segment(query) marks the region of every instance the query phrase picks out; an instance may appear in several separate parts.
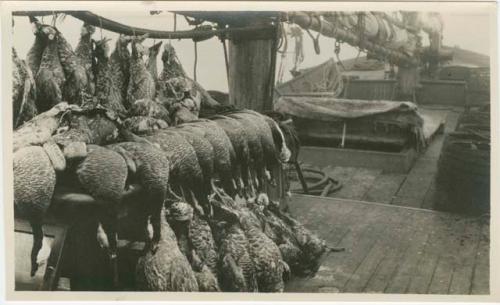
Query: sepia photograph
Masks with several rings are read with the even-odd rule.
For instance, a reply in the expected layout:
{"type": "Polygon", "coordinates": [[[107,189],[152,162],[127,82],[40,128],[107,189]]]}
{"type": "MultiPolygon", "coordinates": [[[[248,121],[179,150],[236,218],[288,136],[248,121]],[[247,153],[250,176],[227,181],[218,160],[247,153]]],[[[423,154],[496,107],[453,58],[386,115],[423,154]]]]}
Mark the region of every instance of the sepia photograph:
{"type": "Polygon", "coordinates": [[[144,2],[138,3],[69,4],[35,2],[11,2],[2,13],[3,92],[4,172],[7,285],[17,300],[24,294],[41,301],[66,291],[65,297],[91,291],[94,299],[134,292],[138,298],[152,296],[148,292],[175,292],[184,299],[254,295],[282,295],[292,302],[295,295],[319,295],[329,301],[343,295],[494,296],[492,240],[492,140],[497,79],[496,3],[403,4],[369,5],[341,2],[278,4],[228,3],[228,10],[222,5],[144,2]]]}

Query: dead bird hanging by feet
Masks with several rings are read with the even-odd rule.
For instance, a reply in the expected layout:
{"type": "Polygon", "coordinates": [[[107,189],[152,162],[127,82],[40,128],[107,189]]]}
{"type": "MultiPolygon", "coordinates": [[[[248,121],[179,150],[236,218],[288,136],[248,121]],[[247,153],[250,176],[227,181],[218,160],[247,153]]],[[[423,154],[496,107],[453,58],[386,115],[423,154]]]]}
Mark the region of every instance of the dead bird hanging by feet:
{"type": "Polygon", "coordinates": [[[117,86],[121,94],[121,104],[125,106],[126,109],[128,109],[127,98],[127,92],[129,83],[130,73],[130,53],[127,46],[131,41],[133,37],[120,34],[119,38],[118,38],[116,43],[115,48],[110,56],[111,76],[115,85],[117,86]]]}
{"type": "Polygon", "coordinates": [[[233,146],[236,158],[236,167],[233,172],[235,177],[238,177],[237,184],[240,191],[239,195],[248,198],[255,196],[255,190],[251,179],[249,170],[250,162],[250,150],[248,140],[249,137],[245,126],[243,125],[235,119],[227,116],[217,115],[209,118],[213,121],[225,131],[233,146]]]}
{"type": "Polygon", "coordinates": [[[57,46],[57,51],[66,79],[63,89],[63,99],[71,104],[75,104],[80,105],[88,103],[92,103],[92,97],[93,93],[92,91],[93,85],[89,77],[91,71],[86,69],[85,64],[80,57],[78,57],[69,43],[63,36],[61,32],[57,28],[53,27],[53,28],[57,33],[55,39],[57,46]]]}
{"type": "Polygon", "coordinates": [[[173,186],[179,188],[184,192],[186,199],[195,209],[199,209],[201,213],[209,213],[210,210],[208,202],[208,196],[205,192],[204,187],[203,175],[196,153],[194,149],[185,138],[180,135],[173,130],[165,129],[154,131],[144,135],[144,139],[159,146],[167,155],[171,164],[170,181],[173,186]]]}
{"type": "Polygon", "coordinates": [[[256,270],[250,252],[250,245],[246,236],[239,223],[239,216],[234,209],[229,208],[223,203],[223,199],[216,194],[209,199],[214,209],[214,217],[209,220],[212,229],[219,254],[219,278],[222,291],[235,292],[257,292],[258,290],[256,270]]]}
{"type": "Polygon", "coordinates": [[[29,15],[29,18],[33,33],[35,35],[35,39],[33,44],[28,52],[26,57],[26,61],[31,70],[34,76],[36,75],[41,64],[43,53],[48,43],[48,41],[44,33],[40,30],[42,29],[42,25],[39,20],[35,17],[29,15]]]}
{"type": "Polygon", "coordinates": [[[173,46],[169,43],[164,45],[164,50],[162,54],[163,69],[158,79],[158,94],[160,99],[164,99],[169,97],[168,89],[170,91],[169,85],[166,83],[173,78],[181,78],[186,80],[190,85],[191,90],[189,95],[192,97],[198,97],[199,95],[201,105],[200,108],[205,107],[216,107],[220,104],[213,99],[203,87],[198,83],[189,78],[185,72],[173,46]]]}
{"type": "Polygon", "coordinates": [[[44,233],[43,234],[42,226],[45,214],[51,202],[56,182],[56,175],[55,170],[50,158],[41,146],[29,146],[20,149],[14,153],[13,160],[14,192],[14,209],[16,217],[24,217],[29,221],[33,231],[33,243],[31,253],[31,269],[30,273],[33,277],[38,269],[38,264],[37,257],[42,245],[44,233]]]}
{"type": "Polygon", "coordinates": [[[63,101],[63,87],[66,81],[65,74],[58,54],[57,37],[58,33],[55,28],[47,25],[36,24],[36,35],[40,37],[45,42],[46,46],[43,51],[41,62],[35,77],[37,89],[36,101],[36,105],[39,112],[47,111],[55,105],[63,101]]]}
{"type": "Polygon", "coordinates": [[[178,291],[182,292],[195,291],[199,291],[197,280],[193,271],[187,259],[179,249],[176,237],[166,220],[165,209],[162,209],[161,218],[161,227],[162,235],[156,253],[150,252],[139,258],[136,268],[135,276],[136,278],[136,288],[141,291],[178,291]]]}
{"type": "Polygon", "coordinates": [[[118,207],[122,199],[125,192],[126,183],[129,172],[126,160],[118,153],[110,149],[94,145],[87,145],[87,155],[81,162],[76,165],[75,170],[76,176],[81,187],[100,203],[99,211],[99,225],[97,229],[96,236],[108,258],[112,275],[112,281],[115,288],[119,286],[118,264],[117,259],[118,251],[118,207]]]}
{"type": "Polygon", "coordinates": [[[126,160],[130,160],[135,168],[135,172],[129,172],[128,182],[133,184],[135,182],[139,184],[143,187],[144,201],[144,205],[141,210],[145,236],[149,238],[148,229],[148,219],[150,219],[153,231],[151,239],[146,238],[145,250],[157,251],[156,250],[161,237],[160,214],[166,197],[169,180],[170,163],[166,155],[162,150],[151,144],[135,142],[123,142],[105,146],[121,154],[126,160]]]}
{"type": "Polygon", "coordinates": [[[160,52],[161,46],[163,42],[161,41],[150,47],[149,48],[148,55],[147,68],[154,80],[157,86],[158,78],[157,57],[160,52]]]}
{"type": "Polygon", "coordinates": [[[188,130],[198,134],[206,138],[210,143],[212,145],[215,156],[214,170],[218,177],[224,190],[232,196],[235,196],[238,190],[235,177],[233,175],[234,171],[233,170],[236,165],[236,155],[230,140],[222,128],[214,122],[202,119],[177,126],[180,128],[188,130]]]}
{"type": "Polygon", "coordinates": [[[12,70],[13,75],[12,100],[13,110],[12,108],[13,116],[13,127],[14,129],[21,125],[26,121],[28,121],[37,115],[37,111],[35,102],[36,96],[36,86],[34,77],[29,67],[24,60],[22,60],[18,57],[15,49],[13,47],[12,52],[12,59],[13,63],[12,70]]]}
{"type": "Polygon", "coordinates": [[[95,89],[95,93],[98,103],[105,107],[107,107],[121,116],[125,116],[126,112],[127,112],[123,104],[123,100],[120,85],[116,75],[113,75],[114,71],[110,60],[108,56],[109,49],[108,44],[109,39],[104,38],[95,42],[94,58],[95,60],[95,70],[96,74],[95,77],[96,84],[95,89]]]}
{"type": "Polygon", "coordinates": [[[76,48],[75,47],[75,52],[80,61],[85,69],[87,73],[87,77],[89,82],[89,90],[91,95],[93,95],[95,91],[95,79],[93,71],[93,43],[92,36],[95,32],[95,27],[91,25],[84,22],[82,26],[80,35],[80,39],[76,48]]]}
{"type": "Polygon", "coordinates": [[[147,38],[147,34],[140,37],[132,37],[132,53],[130,59],[129,81],[127,91],[127,105],[131,106],[136,101],[142,99],[148,99],[153,100],[156,92],[156,87],[154,79],[144,63],[143,56],[148,54],[148,50],[141,43],[147,38]]]}
{"type": "Polygon", "coordinates": [[[206,221],[188,204],[181,201],[177,201],[172,204],[167,211],[167,218],[171,227],[175,232],[180,249],[188,259],[195,274],[200,291],[210,292],[211,291],[220,291],[216,274],[217,270],[217,254],[211,230],[206,221]]]}

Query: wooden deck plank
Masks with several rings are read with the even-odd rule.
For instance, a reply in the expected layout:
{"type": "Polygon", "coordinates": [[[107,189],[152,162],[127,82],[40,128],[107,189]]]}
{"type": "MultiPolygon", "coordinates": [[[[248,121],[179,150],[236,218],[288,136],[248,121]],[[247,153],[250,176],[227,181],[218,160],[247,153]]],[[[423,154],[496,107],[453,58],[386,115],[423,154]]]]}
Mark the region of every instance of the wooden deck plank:
{"type": "Polygon", "coordinates": [[[477,253],[480,239],[482,223],[478,219],[472,218],[467,221],[465,231],[460,240],[460,248],[456,255],[458,255],[455,269],[454,270],[452,279],[448,293],[451,294],[465,294],[469,292],[472,284],[472,280],[475,262],[475,254],[477,253]]]}
{"type": "MultiPolygon", "coordinates": [[[[438,262],[429,287],[428,293],[437,294],[448,294],[451,286],[454,272],[460,267],[463,262],[463,255],[468,255],[466,253],[462,253],[464,244],[470,243],[470,240],[465,240],[467,229],[473,222],[469,221],[469,219],[456,216],[452,222],[452,224],[446,228],[447,233],[440,242],[440,246],[438,249],[439,257],[438,262]]],[[[473,254],[472,252],[468,254],[471,258],[473,254]]],[[[464,293],[468,293],[468,289],[463,292],[464,293]]],[[[475,231],[476,235],[480,232],[479,231],[475,231]]],[[[470,283],[470,276],[467,280],[470,283]]],[[[455,291],[456,294],[461,292],[455,291]]]]}
{"type": "MultiPolygon", "coordinates": [[[[327,259],[325,263],[334,268],[335,272],[337,276],[327,281],[324,286],[335,287],[343,291],[344,287],[360,264],[361,264],[375,244],[377,240],[388,230],[392,220],[397,217],[388,217],[397,215],[399,211],[384,212],[381,208],[376,210],[368,210],[362,215],[357,215],[357,225],[351,228],[347,235],[342,239],[338,246],[346,248],[346,251],[338,255],[332,256],[332,260],[327,259]],[[389,226],[384,227],[379,224],[385,221],[389,226]],[[369,221],[362,219],[366,217],[369,221]]],[[[320,276],[325,275],[322,272],[320,276]]]]}
{"type": "Polygon", "coordinates": [[[409,293],[421,294],[426,293],[438,293],[447,294],[453,271],[455,258],[459,243],[459,238],[464,230],[464,223],[461,218],[447,217],[437,223],[433,228],[429,239],[417,264],[415,272],[410,280],[407,291],[409,293]]]}
{"type": "Polygon", "coordinates": [[[471,294],[489,294],[490,292],[489,278],[490,256],[490,225],[486,222],[482,227],[481,232],[480,239],[476,255],[475,262],[474,270],[472,280],[471,290],[471,294]]]}
{"type": "MultiPolygon", "coordinates": [[[[435,231],[439,230],[439,228],[443,226],[443,222],[446,222],[448,218],[443,216],[440,214],[433,214],[428,217],[432,217],[432,219],[424,225],[426,225],[424,229],[414,234],[413,238],[403,258],[398,264],[398,268],[395,272],[393,277],[390,283],[385,290],[386,293],[405,293],[410,285],[412,277],[417,273],[417,267],[425,249],[430,244],[433,235],[435,231]]],[[[415,223],[413,225],[419,226],[422,224],[415,223]]]]}
{"type": "Polygon", "coordinates": [[[448,217],[446,218],[440,218],[430,229],[429,237],[425,246],[421,251],[421,255],[417,263],[415,271],[411,277],[408,284],[407,293],[422,294],[427,293],[437,267],[440,256],[440,252],[442,251],[444,246],[443,244],[447,239],[451,231],[446,228],[452,224],[452,220],[448,217]]]}
{"type": "Polygon", "coordinates": [[[292,208],[291,214],[299,220],[309,229],[315,231],[323,230],[327,227],[345,229],[348,224],[344,221],[350,218],[350,213],[352,213],[356,206],[354,205],[343,205],[331,204],[331,200],[316,196],[306,196],[304,195],[299,198],[309,198],[306,203],[302,203],[303,200],[297,199],[297,196],[293,196],[290,201],[290,205],[292,208]],[[310,200],[314,203],[309,204],[310,200]]]}
{"type": "Polygon", "coordinates": [[[406,237],[413,227],[407,225],[407,221],[413,221],[418,218],[418,214],[414,211],[401,209],[399,215],[394,218],[393,222],[388,224],[384,233],[376,242],[368,254],[354,272],[349,280],[346,284],[343,290],[345,292],[355,292],[364,291],[364,290],[368,283],[389,253],[394,249],[394,240],[406,237]]]}
{"type": "Polygon", "coordinates": [[[331,197],[357,200],[361,200],[370,188],[377,177],[382,171],[379,169],[374,169],[360,168],[353,172],[351,177],[338,192],[332,194],[331,197]]]}
{"type": "Polygon", "coordinates": [[[411,225],[405,225],[403,230],[404,230],[396,240],[398,241],[396,245],[392,244],[390,248],[386,253],[385,257],[374,272],[364,288],[364,292],[371,293],[383,293],[391,282],[393,277],[400,266],[410,246],[414,241],[414,237],[420,235],[424,234],[425,228],[432,223],[433,218],[429,217],[427,214],[419,212],[414,212],[411,218],[406,219],[407,223],[419,223],[420,225],[416,227],[411,225]]]}
{"type": "Polygon", "coordinates": [[[362,199],[365,201],[383,203],[390,204],[406,177],[406,174],[388,173],[381,173],[373,182],[371,187],[366,193],[362,199]]]}
{"type": "Polygon", "coordinates": [[[434,178],[436,171],[436,161],[433,159],[426,159],[420,158],[416,163],[404,181],[401,187],[398,191],[392,203],[396,205],[414,207],[420,207],[422,206],[427,192],[434,178]]]}
{"type": "Polygon", "coordinates": [[[426,209],[434,209],[437,200],[440,200],[438,191],[440,191],[437,187],[436,177],[434,176],[428,190],[427,191],[425,195],[424,199],[422,203],[421,208],[426,209]]]}

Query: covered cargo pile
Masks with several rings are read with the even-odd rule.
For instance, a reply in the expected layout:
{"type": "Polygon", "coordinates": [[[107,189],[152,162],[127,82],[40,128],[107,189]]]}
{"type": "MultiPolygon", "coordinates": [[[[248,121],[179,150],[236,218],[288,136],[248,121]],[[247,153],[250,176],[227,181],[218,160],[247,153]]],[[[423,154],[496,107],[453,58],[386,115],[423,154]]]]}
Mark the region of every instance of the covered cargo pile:
{"type": "Polygon", "coordinates": [[[352,100],[324,97],[308,96],[281,96],[274,107],[278,111],[286,113],[294,117],[294,123],[297,129],[302,143],[306,145],[314,145],[318,146],[364,148],[376,147],[388,150],[400,150],[405,147],[412,147],[419,148],[426,145],[423,130],[423,121],[418,112],[415,104],[408,102],[352,100]]]}

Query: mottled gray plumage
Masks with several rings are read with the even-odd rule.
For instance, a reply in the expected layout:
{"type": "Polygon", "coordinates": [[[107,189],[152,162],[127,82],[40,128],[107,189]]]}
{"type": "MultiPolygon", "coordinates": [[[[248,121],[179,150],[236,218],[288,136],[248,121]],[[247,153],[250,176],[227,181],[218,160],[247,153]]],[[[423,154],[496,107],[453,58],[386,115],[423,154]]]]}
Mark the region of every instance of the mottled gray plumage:
{"type": "Polygon", "coordinates": [[[51,202],[56,182],[56,175],[50,159],[41,146],[28,146],[20,149],[15,152],[13,158],[13,168],[14,204],[16,217],[23,217],[29,220],[33,230],[34,240],[31,255],[31,275],[33,276],[38,269],[37,258],[38,253],[42,246],[43,235],[42,226],[44,216],[51,202]]]}
{"type": "Polygon", "coordinates": [[[37,115],[37,111],[35,103],[36,95],[36,86],[34,77],[30,69],[26,63],[17,56],[17,53],[13,47],[12,52],[13,67],[12,65],[13,81],[13,90],[12,94],[13,110],[12,108],[13,116],[13,128],[16,128],[26,121],[27,121],[37,115]]]}
{"type": "Polygon", "coordinates": [[[36,105],[39,112],[45,111],[57,104],[63,101],[63,87],[66,81],[64,71],[59,58],[56,38],[57,32],[55,28],[44,25],[39,28],[39,35],[44,35],[46,40],[48,40],[47,45],[44,50],[39,68],[35,77],[37,89],[36,105]],[[52,40],[48,38],[52,36],[52,40]]]}
{"type": "Polygon", "coordinates": [[[186,258],[181,252],[178,247],[175,235],[168,224],[162,216],[162,221],[161,225],[162,235],[156,253],[148,252],[143,256],[139,260],[136,267],[136,289],[143,291],[198,291],[199,289],[195,275],[189,263],[186,258]]]}
{"type": "Polygon", "coordinates": [[[130,64],[129,81],[127,91],[127,104],[132,105],[136,101],[142,99],[155,99],[156,87],[154,79],[145,64],[142,57],[145,51],[144,47],[141,43],[144,38],[134,38],[132,41],[132,53],[130,59],[130,64]]]}

